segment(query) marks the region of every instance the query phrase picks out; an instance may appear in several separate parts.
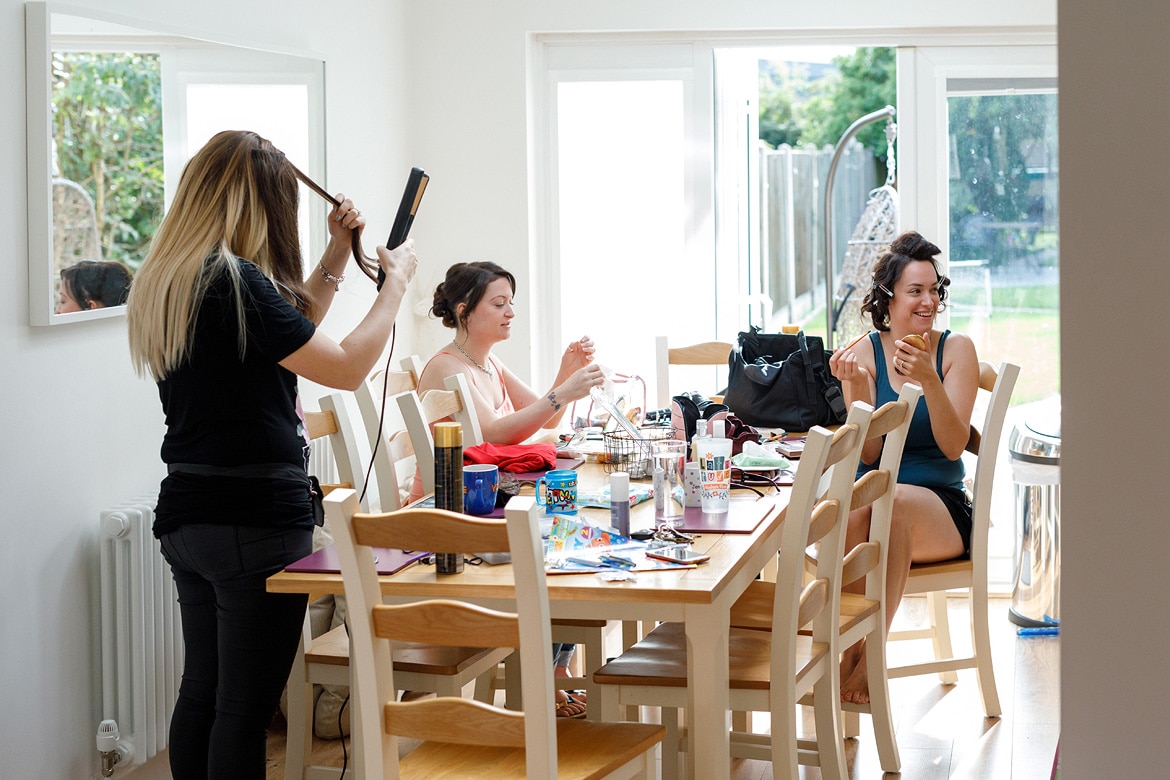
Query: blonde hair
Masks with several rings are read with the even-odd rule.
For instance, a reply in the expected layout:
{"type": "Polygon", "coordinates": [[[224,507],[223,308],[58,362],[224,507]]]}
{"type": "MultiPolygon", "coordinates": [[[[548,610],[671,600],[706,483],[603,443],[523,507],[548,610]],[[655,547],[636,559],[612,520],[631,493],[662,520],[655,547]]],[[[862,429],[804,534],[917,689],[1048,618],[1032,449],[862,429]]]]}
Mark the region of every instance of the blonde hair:
{"type": "Polygon", "coordinates": [[[303,291],[303,266],[297,230],[297,181],[290,162],[268,141],[250,131],[224,131],[215,135],[185,166],[173,202],[154,237],[150,249],[134,279],[127,304],[130,356],[138,374],[161,380],[182,364],[189,354],[196,316],[211,282],[226,273],[232,286],[238,323],[240,356],[245,352],[244,304],[237,257],[252,262],[274,282],[281,295],[305,314],[311,306],[303,291]]]}

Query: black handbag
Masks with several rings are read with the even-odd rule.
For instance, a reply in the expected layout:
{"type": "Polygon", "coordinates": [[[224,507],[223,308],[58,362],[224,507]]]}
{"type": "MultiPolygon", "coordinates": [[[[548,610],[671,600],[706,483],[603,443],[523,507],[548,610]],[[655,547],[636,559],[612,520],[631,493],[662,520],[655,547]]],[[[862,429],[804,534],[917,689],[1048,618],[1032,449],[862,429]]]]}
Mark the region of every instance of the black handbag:
{"type": "Polygon", "coordinates": [[[846,410],[840,382],[833,377],[828,366],[829,356],[820,337],[805,335],[803,330],[796,334],[764,334],[754,326],[749,332],[739,334],[738,347],[730,352],[728,386],[723,401],[732,413],[749,425],[770,428],[782,428],[788,431],[806,431],[817,425],[836,425],[846,420],[846,410]]]}

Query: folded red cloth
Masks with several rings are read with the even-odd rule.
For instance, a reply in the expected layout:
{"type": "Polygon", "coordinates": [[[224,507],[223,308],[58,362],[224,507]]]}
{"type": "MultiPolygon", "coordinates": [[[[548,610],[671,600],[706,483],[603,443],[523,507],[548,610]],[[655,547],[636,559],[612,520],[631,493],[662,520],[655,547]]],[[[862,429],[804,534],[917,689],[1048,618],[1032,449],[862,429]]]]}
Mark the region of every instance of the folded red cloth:
{"type": "Polygon", "coordinates": [[[489,443],[466,448],[463,453],[464,463],[481,464],[496,464],[501,471],[522,473],[552,469],[556,467],[556,447],[553,443],[541,444],[499,445],[489,443]]]}

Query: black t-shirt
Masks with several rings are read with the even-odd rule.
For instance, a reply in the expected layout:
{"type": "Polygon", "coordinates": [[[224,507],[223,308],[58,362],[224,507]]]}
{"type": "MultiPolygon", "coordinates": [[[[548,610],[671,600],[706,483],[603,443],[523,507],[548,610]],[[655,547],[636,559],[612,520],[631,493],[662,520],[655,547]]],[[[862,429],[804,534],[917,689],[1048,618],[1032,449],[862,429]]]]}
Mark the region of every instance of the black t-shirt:
{"type": "MultiPolygon", "coordinates": [[[[267,277],[253,263],[238,259],[246,332],[246,349],[241,360],[238,337],[239,322],[232,282],[226,270],[211,282],[197,316],[188,360],[158,384],[167,426],[161,453],[166,464],[194,464],[224,468],[285,464],[302,469],[307,468],[308,444],[299,402],[296,375],[277,364],[310,340],[316,327],[283,298],[267,277]]],[[[204,475],[172,472],[162,484],[154,529],[157,535],[191,522],[281,526],[313,523],[304,481],[204,475]]]]}

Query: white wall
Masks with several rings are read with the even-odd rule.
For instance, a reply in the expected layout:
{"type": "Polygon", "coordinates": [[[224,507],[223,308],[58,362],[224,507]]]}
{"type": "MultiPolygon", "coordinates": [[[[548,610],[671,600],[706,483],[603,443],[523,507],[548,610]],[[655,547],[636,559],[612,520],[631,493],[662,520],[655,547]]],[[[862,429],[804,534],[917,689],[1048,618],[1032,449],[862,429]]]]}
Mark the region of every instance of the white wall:
{"type": "Polygon", "coordinates": [[[1162,669],[1170,642],[1166,600],[1166,555],[1170,542],[1166,495],[1170,418],[1160,407],[1170,380],[1166,357],[1167,295],[1170,285],[1165,225],[1170,195],[1170,160],[1164,152],[1170,115],[1165,86],[1170,80],[1170,10],[1156,0],[1112,5],[1086,0],[1061,0],[1059,14],[1062,271],[1062,528],[1064,532],[1062,614],[1062,779],[1165,777],[1163,702],[1170,700],[1170,681],[1162,669]]]}
{"type": "MultiPolygon", "coordinates": [[[[8,488],[0,509],[6,540],[0,551],[0,593],[4,593],[0,641],[0,775],[9,780],[99,777],[94,737],[100,717],[100,676],[97,611],[97,520],[100,509],[157,487],[162,471],[158,456],[163,418],[153,384],[135,377],[129,363],[123,318],[43,328],[28,327],[25,185],[24,8],[21,0],[0,0],[0,177],[5,183],[0,219],[0,416],[6,444],[0,447],[0,471],[8,488]]],[[[402,5],[374,0],[347,0],[329,5],[298,0],[159,2],[154,0],[69,3],[188,30],[228,42],[313,52],[326,57],[328,173],[327,186],[351,195],[374,220],[368,247],[385,240],[410,164],[405,152],[410,125],[407,119],[406,45],[398,15],[402,5]]],[[[355,272],[324,328],[342,336],[368,305],[373,288],[355,272]]],[[[148,780],[169,776],[164,763],[157,760],[134,775],[148,780]]],[[[409,322],[399,333],[409,342],[409,322]]]]}

